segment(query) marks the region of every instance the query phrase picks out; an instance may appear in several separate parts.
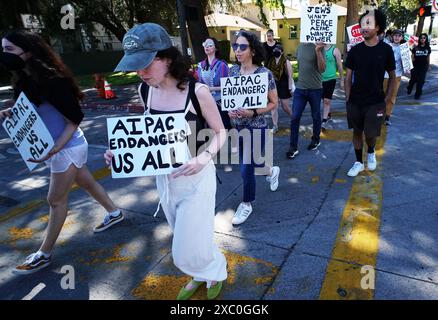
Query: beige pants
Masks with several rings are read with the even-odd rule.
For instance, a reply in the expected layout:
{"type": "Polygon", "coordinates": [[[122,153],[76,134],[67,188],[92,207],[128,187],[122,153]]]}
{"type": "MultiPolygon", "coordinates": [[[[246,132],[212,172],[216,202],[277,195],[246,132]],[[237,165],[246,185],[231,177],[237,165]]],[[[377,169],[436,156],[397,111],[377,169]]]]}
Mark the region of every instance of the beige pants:
{"type": "MultiPolygon", "coordinates": [[[[387,104],[386,105],[386,114],[387,116],[391,116],[393,108],[395,104],[398,91],[400,86],[401,78],[402,77],[396,77],[395,80],[395,87],[393,92],[387,104]]],[[[384,81],[383,86],[385,95],[386,95],[388,88],[389,79],[385,78],[384,81]]]]}
{"type": "Polygon", "coordinates": [[[156,176],[157,187],[162,207],[168,222],[173,231],[172,252],[174,263],[181,271],[193,277],[198,281],[221,281],[227,279],[226,259],[214,241],[214,225],[216,194],[216,171],[214,163],[210,161],[201,172],[191,176],[183,176],[170,180],[168,175],[156,176]]]}

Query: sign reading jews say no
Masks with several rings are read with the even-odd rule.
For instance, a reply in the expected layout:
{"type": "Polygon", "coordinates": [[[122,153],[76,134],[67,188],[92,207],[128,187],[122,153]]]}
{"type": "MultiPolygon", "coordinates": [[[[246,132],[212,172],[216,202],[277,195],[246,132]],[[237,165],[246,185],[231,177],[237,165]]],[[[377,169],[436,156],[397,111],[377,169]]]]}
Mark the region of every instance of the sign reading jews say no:
{"type": "Polygon", "coordinates": [[[301,21],[300,42],[309,43],[322,42],[328,44],[336,44],[337,28],[337,14],[335,8],[332,6],[304,6],[301,13],[301,21]]]}
{"type": "Polygon", "coordinates": [[[111,166],[113,178],[120,178],[161,175],[170,173],[178,167],[189,160],[187,149],[187,141],[188,131],[184,113],[179,114],[163,115],[152,115],[131,117],[107,118],[107,124],[109,148],[114,155],[111,166]]]}
{"type": "Polygon", "coordinates": [[[28,161],[28,159],[32,159],[37,160],[42,158],[47,155],[54,145],[53,139],[43,121],[36,111],[33,105],[22,91],[14,105],[11,109],[12,117],[6,118],[2,125],[18,150],[21,156],[25,162],[29,170],[31,171],[39,164],[28,161]]]}
{"type": "Polygon", "coordinates": [[[247,109],[266,108],[268,101],[268,74],[265,72],[255,74],[238,76],[234,77],[221,78],[221,101],[222,111],[231,111],[240,108],[247,109]]]}

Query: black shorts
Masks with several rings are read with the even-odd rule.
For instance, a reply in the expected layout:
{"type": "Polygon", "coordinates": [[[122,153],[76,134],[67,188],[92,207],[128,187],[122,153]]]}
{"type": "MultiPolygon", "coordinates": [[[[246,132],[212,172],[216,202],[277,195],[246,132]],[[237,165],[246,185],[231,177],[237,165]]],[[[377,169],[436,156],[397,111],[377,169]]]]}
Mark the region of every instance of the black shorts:
{"type": "Polygon", "coordinates": [[[336,79],[331,79],[333,80],[330,80],[322,82],[323,90],[323,99],[332,99],[333,94],[336,84],[336,79]]]}
{"type": "Polygon", "coordinates": [[[386,111],[386,106],[384,102],[379,103],[371,105],[363,106],[358,105],[347,101],[347,113],[348,127],[358,131],[364,131],[366,137],[376,137],[380,136],[381,129],[384,119],[386,111]]]}

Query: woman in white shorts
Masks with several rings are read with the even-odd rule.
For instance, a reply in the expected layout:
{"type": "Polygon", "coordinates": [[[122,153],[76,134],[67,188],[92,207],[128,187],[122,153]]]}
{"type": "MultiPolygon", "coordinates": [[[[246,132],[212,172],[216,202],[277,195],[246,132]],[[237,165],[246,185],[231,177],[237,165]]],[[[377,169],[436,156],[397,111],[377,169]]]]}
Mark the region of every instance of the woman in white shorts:
{"type": "MultiPolygon", "coordinates": [[[[123,214],[114,204],[100,184],[96,182],[86,166],[88,150],[88,142],[79,126],[84,116],[80,108],[79,101],[83,96],[68,69],[48,44],[37,34],[21,30],[14,30],[8,32],[2,39],[3,52],[0,53],[0,63],[13,74],[12,83],[16,99],[22,91],[35,106],[38,113],[44,122],[56,144],[46,157],[32,161],[38,163],[45,161],[51,172],[50,183],[47,199],[50,209],[49,222],[44,240],[39,250],[27,257],[24,263],[16,267],[14,271],[20,274],[27,274],[35,272],[50,265],[52,251],[67,216],[67,207],[69,190],[75,182],[82,187],[97,201],[106,209],[107,213],[102,223],[93,230],[98,233],[123,220],[123,214]]],[[[11,110],[7,109],[0,112],[0,121],[11,116],[11,110]]]]}

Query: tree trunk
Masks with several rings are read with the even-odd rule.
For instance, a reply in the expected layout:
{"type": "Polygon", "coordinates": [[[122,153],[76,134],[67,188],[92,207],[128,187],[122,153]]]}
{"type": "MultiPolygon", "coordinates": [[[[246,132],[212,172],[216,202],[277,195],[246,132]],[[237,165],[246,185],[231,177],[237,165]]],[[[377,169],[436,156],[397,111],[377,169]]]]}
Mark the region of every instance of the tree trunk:
{"type": "MultiPolygon", "coordinates": [[[[358,22],[358,17],[359,19],[358,10],[359,12],[358,5],[358,0],[348,0],[347,3],[347,8],[346,27],[359,23],[358,22]]],[[[346,29],[345,30],[345,35],[346,35],[344,43],[344,51],[343,49],[344,56],[347,54],[347,44],[349,43],[350,39],[348,39],[348,35],[346,29]]],[[[345,58],[344,58],[344,64],[346,60],[345,58]]]]}
{"type": "Polygon", "coordinates": [[[201,44],[209,35],[208,30],[204,17],[204,9],[200,0],[184,0],[182,1],[185,6],[186,17],[190,38],[194,53],[194,57],[195,61],[200,61],[205,59],[205,54],[203,48],[201,44]]]}
{"type": "Polygon", "coordinates": [[[419,17],[419,19],[416,32],[416,36],[419,37],[423,31],[425,17],[423,16],[421,17],[419,17]]]}

